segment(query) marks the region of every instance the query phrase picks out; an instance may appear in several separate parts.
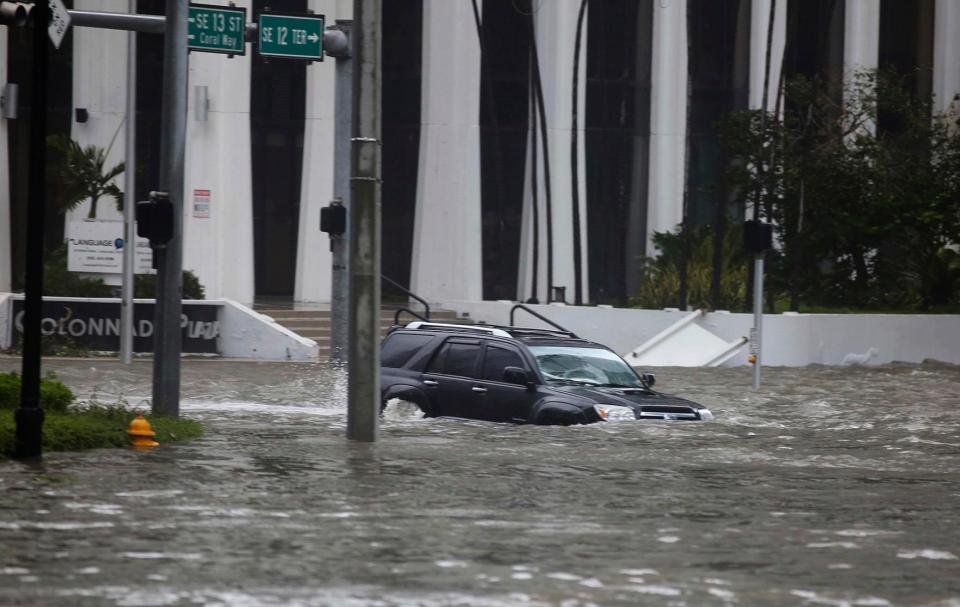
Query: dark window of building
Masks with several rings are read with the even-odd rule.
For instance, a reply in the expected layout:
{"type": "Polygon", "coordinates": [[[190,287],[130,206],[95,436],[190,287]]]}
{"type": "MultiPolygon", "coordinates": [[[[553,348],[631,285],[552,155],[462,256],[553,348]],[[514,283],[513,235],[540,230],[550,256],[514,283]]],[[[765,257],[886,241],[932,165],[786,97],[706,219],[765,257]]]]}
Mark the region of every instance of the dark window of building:
{"type": "Polygon", "coordinates": [[[483,272],[483,299],[516,299],[525,169],[529,96],[530,0],[485,0],[482,4],[483,41],[481,75],[481,156],[483,272]]]}
{"type": "MultiPolygon", "coordinates": [[[[261,58],[252,47],[249,52],[254,53],[251,63],[251,143],[255,289],[256,295],[290,297],[294,292],[300,203],[305,111],[306,75],[307,65],[303,61],[261,58]]],[[[283,3],[255,0],[250,20],[256,21],[267,4],[276,12],[306,13],[307,0],[287,0],[283,3]]]]}
{"type": "Polygon", "coordinates": [[[417,351],[435,337],[431,335],[420,335],[405,333],[396,333],[386,339],[381,352],[381,365],[385,367],[394,368],[399,368],[404,366],[417,351]]]}
{"type": "MultiPolygon", "coordinates": [[[[879,68],[895,73],[901,79],[905,89],[915,100],[928,100],[932,93],[934,25],[934,0],[882,0],[881,7],[879,47],[879,68]]],[[[878,117],[878,127],[883,131],[894,132],[899,131],[898,118],[881,111],[878,117]]]]}
{"type": "MultiPolygon", "coordinates": [[[[382,6],[382,22],[389,25],[384,28],[382,40],[382,190],[382,273],[398,283],[409,286],[416,202],[419,156],[421,95],[422,0],[390,0],[382,6]]],[[[400,298],[406,302],[406,296],[391,290],[388,284],[384,283],[382,293],[385,300],[400,298]]]]}
{"type": "MultiPolygon", "coordinates": [[[[30,127],[35,105],[32,98],[33,68],[33,27],[1,27],[7,29],[7,82],[17,84],[19,88],[18,115],[17,120],[7,120],[7,130],[10,167],[0,167],[3,172],[9,170],[11,243],[0,243],[0,246],[11,246],[11,280],[13,289],[22,290],[24,286],[27,214],[29,191],[30,127]]],[[[46,111],[48,136],[60,134],[70,135],[73,116],[72,101],[73,66],[73,40],[72,29],[67,32],[58,51],[49,45],[48,53],[47,100],[46,111]]],[[[56,205],[56,178],[48,169],[45,207],[44,248],[47,253],[62,246],[64,233],[64,215],[56,205]]],[[[74,2],[69,0],[64,4],[71,9],[74,2]]],[[[51,165],[48,157],[47,167],[51,165]]]]}
{"type": "Polygon", "coordinates": [[[592,300],[599,303],[623,303],[638,287],[640,279],[640,264],[645,244],[649,159],[651,67],[653,0],[605,0],[589,3],[585,51],[587,83],[585,117],[586,181],[589,289],[592,300]]]}
{"type": "Polygon", "coordinates": [[[785,51],[785,77],[789,79],[797,75],[802,75],[809,79],[817,78],[833,86],[838,100],[841,90],[843,70],[845,0],[789,0],[787,18],[787,43],[785,51]]]}
{"type": "Polygon", "coordinates": [[[719,124],[732,111],[748,108],[749,78],[750,3],[746,0],[688,0],[689,84],[688,127],[687,205],[688,220],[693,224],[711,223],[722,219],[728,211],[728,198],[723,179],[729,156],[722,146],[719,124]]]}

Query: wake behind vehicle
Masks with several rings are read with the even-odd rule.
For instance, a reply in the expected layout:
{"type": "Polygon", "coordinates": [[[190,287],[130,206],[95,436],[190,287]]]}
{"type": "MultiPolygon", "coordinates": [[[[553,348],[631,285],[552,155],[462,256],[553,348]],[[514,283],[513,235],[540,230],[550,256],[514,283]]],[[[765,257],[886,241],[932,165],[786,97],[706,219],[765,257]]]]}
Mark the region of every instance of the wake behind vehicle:
{"type": "Polygon", "coordinates": [[[384,340],[381,349],[381,390],[383,407],[395,398],[416,404],[427,417],[448,416],[500,422],[566,425],[628,420],[710,420],[714,417],[707,408],[688,400],[653,391],[653,374],[638,375],[621,357],[605,346],[585,340],[566,330],[541,329],[472,324],[449,324],[415,321],[401,327],[394,327],[384,340]]]}

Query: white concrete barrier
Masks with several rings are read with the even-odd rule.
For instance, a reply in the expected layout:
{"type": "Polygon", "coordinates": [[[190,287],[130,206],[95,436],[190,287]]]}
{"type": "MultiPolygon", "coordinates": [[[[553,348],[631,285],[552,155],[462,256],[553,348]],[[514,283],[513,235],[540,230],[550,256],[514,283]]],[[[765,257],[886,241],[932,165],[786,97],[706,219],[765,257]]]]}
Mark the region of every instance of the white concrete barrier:
{"type": "MultiPolygon", "coordinates": [[[[764,366],[804,366],[812,364],[839,365],[859,364],[876,365],[894,362],[921,362],[929,359],[960,365],[960,315],[860,314],[784,314],[764,314],[762,356],[764,366]]],[[[526,305],[584,338],[603,343],[623,356],[689,314],[685,311],[553,305],[526,305]]],[[[752,314],[714,312],[705,314],[696,322],[728,343],[749,335],[753,322],[752,314]]],[[[442,301],[436,305],[490,324],[509,325],[512,302],[484,302],[442,301]]],[[[514,322],[519,326],[549,327],[533,316],[517,309],[514,322]]],[[[749,348],[743,348],[723,366],[746,365],[749,348]]]]}
{"type": "Polygon", "coordinates": [[[319,356],[319,348],[315,341],[300,336],[277,323],[270,317],[255,311],[229,299],[218,300],[223,304],[220,314],[221,335],[220,340],[220,352],[224,357],[272,360],[317,361],[319,356]]]}

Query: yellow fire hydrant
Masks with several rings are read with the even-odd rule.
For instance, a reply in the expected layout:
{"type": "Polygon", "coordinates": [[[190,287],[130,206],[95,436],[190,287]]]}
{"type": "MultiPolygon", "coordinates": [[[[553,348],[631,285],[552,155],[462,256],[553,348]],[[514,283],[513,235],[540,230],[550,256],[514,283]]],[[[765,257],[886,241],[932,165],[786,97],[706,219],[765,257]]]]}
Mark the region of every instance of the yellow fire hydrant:
{"type": "Polygon", "coordinates": [[[128,433],[132,439],[132,446],[135,448],[144,448],[159,446],[159,443],[152,439],[156,434],[152,429],[149,422],[141,415],[139,415],[129,423],[128,433]]]}

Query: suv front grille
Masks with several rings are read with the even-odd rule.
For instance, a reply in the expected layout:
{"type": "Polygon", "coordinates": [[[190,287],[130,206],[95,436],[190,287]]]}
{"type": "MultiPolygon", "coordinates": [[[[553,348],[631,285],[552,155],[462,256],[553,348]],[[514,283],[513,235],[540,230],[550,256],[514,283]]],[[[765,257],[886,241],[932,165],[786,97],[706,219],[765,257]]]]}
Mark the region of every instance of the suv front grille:
{"type": "Polygon", "coordinates": [[[699,420],[700,416],[693,407],[685,406],[645,405],[643,405],[638,416],[639,419],[654,419],[677,420],[699,420]]]}

